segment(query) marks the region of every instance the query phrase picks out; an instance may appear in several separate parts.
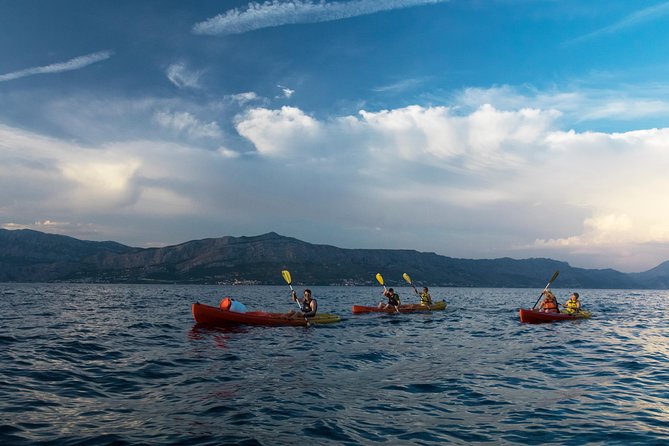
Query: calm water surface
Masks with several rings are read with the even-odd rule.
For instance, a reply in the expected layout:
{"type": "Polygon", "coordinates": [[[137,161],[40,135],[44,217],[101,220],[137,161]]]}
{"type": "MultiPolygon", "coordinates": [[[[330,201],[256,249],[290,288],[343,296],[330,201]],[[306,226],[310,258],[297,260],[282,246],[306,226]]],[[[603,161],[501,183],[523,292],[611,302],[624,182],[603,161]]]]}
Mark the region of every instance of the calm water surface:
{"type": "MultiPolygon", "coordinates": [[[[195,301],[215,305],[224,294],[238,298],[250,309],[288,311],[294,307],[286,287],[253,287],[0,284],[0,444],[94,444],[212,444],[274,445],[279,444],[571,444],[669,444],[669,322],[666,291],[580,290],[583,302],[594,314],[593,319],[541,325],[520,324],[516,309],[533,305],[541,290],[431,288],[434,298],[445,298],[450,306],[445,312],[407,315],[350,315],[351,304],[375,304],[380,298],[379,287],[313,287],[321,311],[346,317],[340,324],[312,327],[205,329],[194,327],[189,305],[195,301]]],[[[554,289],[562,302],[573,290],[554,289]]],[[[398,289],[405,301],[410,295],[408,287],[398,289]]]]}

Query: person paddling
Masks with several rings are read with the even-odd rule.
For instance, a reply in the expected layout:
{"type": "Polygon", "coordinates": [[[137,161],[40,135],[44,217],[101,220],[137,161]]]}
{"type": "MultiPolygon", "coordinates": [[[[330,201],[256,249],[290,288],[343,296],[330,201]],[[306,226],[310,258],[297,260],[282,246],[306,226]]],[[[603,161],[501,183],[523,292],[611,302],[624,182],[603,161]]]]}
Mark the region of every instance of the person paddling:
{"type": "Polygon", "coordinates": [[[292,294],[292,300],[298,303],[300,307],[300,311],[291,310],[288,315],[292,317],[302,317],[306,318],[315,316],[317,312],[317,301],[312,297],[312,293],[310,289],[305,289],[303,295],[302,299],[298,298],[296,293],[293,289],[292,294]]]}
{"type": "Polygon", "coordinates": [[[414,288],[415,293],[420,296],[420,305],[429,306],[433,305],[432,304],[432,299],[430,294],[429,293],[428,287],[423,287],[423,289],[420,293],[414,288]]]}
{"type": "Polygon", "coordinates": [[[540,305],[538,309],[541,311],[555,313],[559,313],[558,304],[557,300],[554,294],[548,289],[547,289],[542,292],[543,300],[540,305]]]}
{"type": "Polygon", "coordinates": [[[399,294],[394,292],[393,288],[389,288],[382,293],[387,299],[387,303],[382,302],[378,304],[378,308],[383,309],[393,308],[393,309],[397,310],[401,302],[399,294]]]}
{"type": "Polygon", "coordinates": [[[572,314],[580,312],[581,308],[581,303],[579,299],[579,293],[575,292],[574,292],[566,302],[566,303],[563,307],[565,308],[568,313],[572,314]]]}

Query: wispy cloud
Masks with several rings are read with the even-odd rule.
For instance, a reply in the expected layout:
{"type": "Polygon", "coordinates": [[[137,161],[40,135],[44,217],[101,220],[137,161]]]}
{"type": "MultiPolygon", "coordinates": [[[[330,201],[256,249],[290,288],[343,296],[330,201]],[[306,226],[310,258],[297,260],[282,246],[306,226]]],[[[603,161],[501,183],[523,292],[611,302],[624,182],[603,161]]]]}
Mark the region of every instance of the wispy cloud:
{"type": "Polygon", "coordinates": [[[426,80],[423,78],[411,78],[398,81],[394,83],[373,88],[373,91],[383,93],[389,92],[390,93],[397,93],[406,91],[419,85],[426,80]]]}
{"type": "Polygon", "coordinates": [[[285,98],[290,98],[295,92],[295,90],[289,88],[281,85],[278,85],[276,86],[282,90],[282,96],[279,96],[285,98]]]}
{"type": "Polygon", "coordinates": [[[244,105],[252,102],[263,101],[263,98],[259,97],[256,92],[246,92],[242,93],[236,94],[228,96],[231,100],[240,105],[244,105]]]}
{"type": "Polygon", "coordinates": [[[202,72],[200,71],[191,71],[183,63],[179,63],[175,64],[171,64],[166,71],[166,75],[173,84],[180,88],[188,87],[189,88],[201,88],[199,82],[202,72]]]}
{"type": "Polygon", "coordinates": [[[527,107],[560,110],[565,120],[573,124],[599,120],[632,121],[636,119],[669,117],[669,85],[617,85],[616,89],[610,88],[574,87],[567,90],[556,90],[540,91],[535,89],[514,87],[506,85],[487,88],[468,88],[457,94],[454,100],[461,109],[475,109],[484,104],[490,104],[501,109],[521,109],[527,107]]]}
{"type": "Polygon", "coordinates": [[[615,33],[628,28],[661,18],[669,13],[669,2],[665,2],[646,8],[642,9],[628,15],[617,22],[594,31],[565,42],[565,46],[578,43],[602,36],[615,33]]]}
{"type": "Polygon", "coordinates": [[[220,138],[222,135],[222,131],[216,122],[203,123],[191,114],[187,112],[177,112],[161,111],[154,114],[154,119],[161,127],[172,130],[178,133],[184,133],[191,137],[198,138],[220,138]]]}
{"type": "Polygon", "coordinates": [[[446,2],[447,0],[360,0],[344,2],[333,2],[329,3],[304,0],[280,1],[275,0],[262,3],[250,3],[245,10],[236,8],[194,25],[192,30],[195,34],[214,35],[222,35],[239,34],[259,29],[291,24],[333,21],[385,11],[446,2]]]}
{"type": "Polygon", "coordinates": [[[0,75],[0,82],[13,80],[33,75],[40,74],[56,73],[80,69],[97,62],[103,61],[109,59],[115,52],[108,50],[98,52],[74,58],[67,61],[38,67],[34,67],[0,75]]]}

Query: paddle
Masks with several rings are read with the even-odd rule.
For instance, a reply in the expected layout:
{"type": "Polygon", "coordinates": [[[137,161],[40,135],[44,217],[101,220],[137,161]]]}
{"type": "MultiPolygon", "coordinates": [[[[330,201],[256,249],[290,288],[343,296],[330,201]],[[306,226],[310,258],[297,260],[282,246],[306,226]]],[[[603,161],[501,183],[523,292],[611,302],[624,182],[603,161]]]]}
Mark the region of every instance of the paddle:
{"type": "MultiPolygon", "coordinates": [[[[291,296],[294,291],[294,290],[292,286],[292,281],[290,273],[288,270],[282,270],[282,275],[284,279],[289,286],[291,290],[291,296]]],[[[296,303],[301,313],[302,311],[302,307],[299,302],[296,299],[296,303]]],[[[308,326],[310,325],[308,320],[305,315],[304,319],[307,323],[307,327],[308,326]]]]}
{"type": "MultiPolygon", "coordinates": [[[[422,295],[417,291],[417,290],[413,283],[412,282],[410,277],[407,273],[403,273],[403,277],[412,287],[415,293],[416,294],[420,296],[422,295]]],[[[421,299],[420,305],[426,305],[431,306],[432,304],[431,302],[426,304],[423,303],[422,296],[421,299]]]]}
{"type": "Polygon", "coordinates": [[[413,289],[416,294],[419,294],[416,288],[413,284],[410,277],[407,273],[403,273],[403,277],[405,280],[407,282],[411,285],[413,289]]]}
{"type": "MultiPolygon", "coordinates": [[[[377,272],[376,277],[377,281],[384,287],[384,297],[387,290],[387,289],[385,285],[384,280],[381,274],[377,272]]],[[[399,313],[400,312],[397,305],[394,305],[394,307],[397,313],[399,313]]]]}
{"type": "Polygon", "coordinates": [[[534,309],[541,299],[541,298],[552,282],[556,279],[559,274],[559,271],[556,271],[540,295],[536,302],[533,306],[532,308],[534,309]]]}

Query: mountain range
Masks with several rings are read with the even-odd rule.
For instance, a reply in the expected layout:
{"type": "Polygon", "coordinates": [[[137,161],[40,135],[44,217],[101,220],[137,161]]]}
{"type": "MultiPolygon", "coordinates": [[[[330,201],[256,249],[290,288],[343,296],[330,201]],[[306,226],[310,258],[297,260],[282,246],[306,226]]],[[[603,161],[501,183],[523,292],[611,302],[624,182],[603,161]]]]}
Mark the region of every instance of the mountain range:
{"type": "Polygon", "coordinates": [[[378,249],[347,249],[326,245],[313,244],[271,232],[260,236],[208,238],[160,248],[137,248],[110,241],[104,242],[85,241],[62,235],[49,234],[31,230],[0,230],[0,282],[57,282],[136,283],[241,284],[282,284],[281,270],[288,269],[296,283],[315,285],[376,285],[375,274],[381,272],[389,285],[406,285],[401,275],[406,271],[415,281],[431,286],[485,287],[528,287],[541,288],[557,269],[561,272],[555,286],[562,288],[669,289],[669,261],[643,273],[624,273],[611,269],[587,269],[571,267],[568,263],[545,258],[516,259],[508,258],[486,259],[462,259],[412,250],[378,249]]]}

